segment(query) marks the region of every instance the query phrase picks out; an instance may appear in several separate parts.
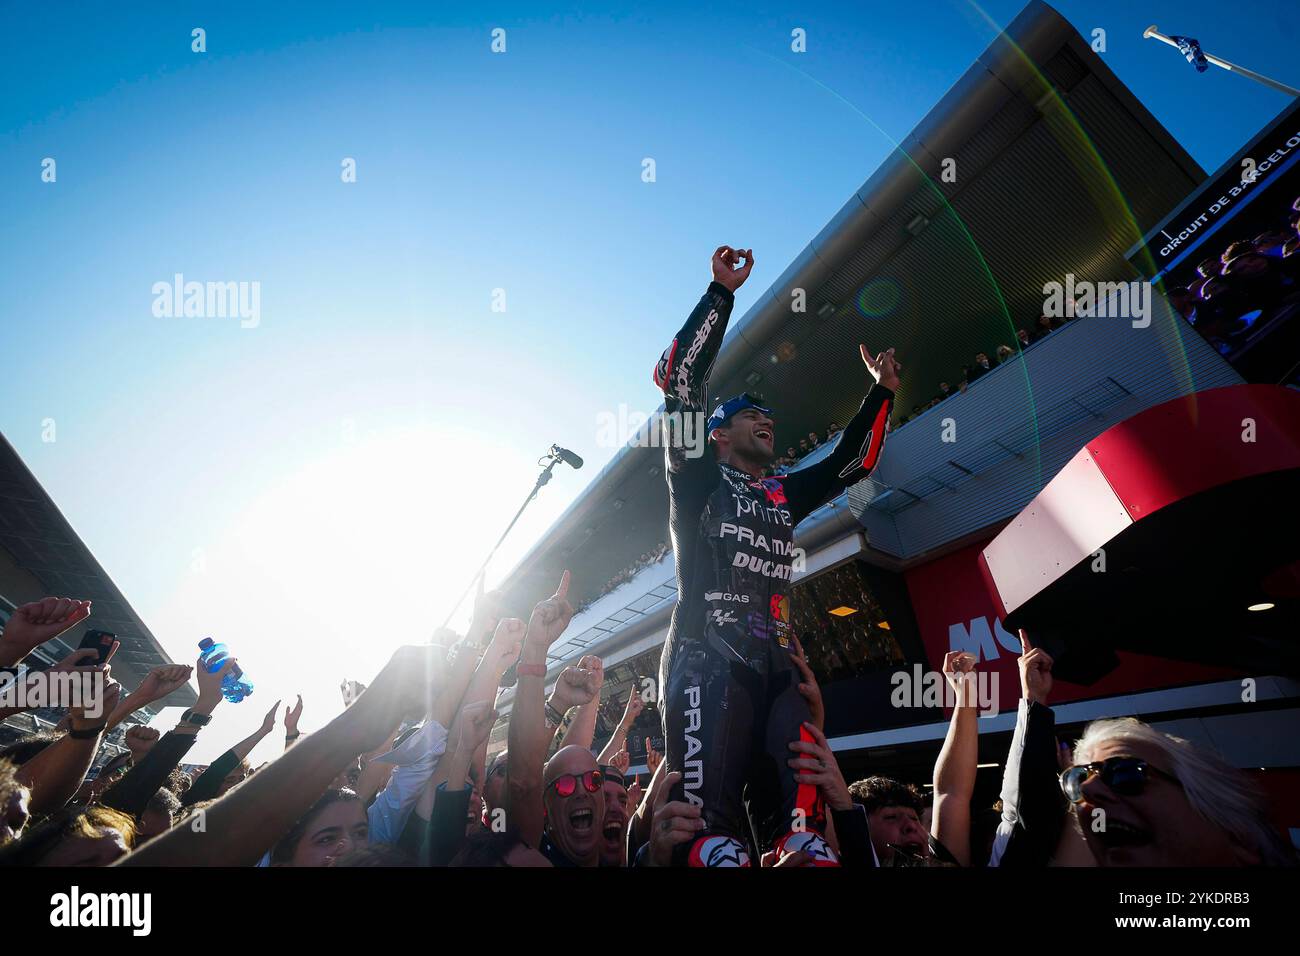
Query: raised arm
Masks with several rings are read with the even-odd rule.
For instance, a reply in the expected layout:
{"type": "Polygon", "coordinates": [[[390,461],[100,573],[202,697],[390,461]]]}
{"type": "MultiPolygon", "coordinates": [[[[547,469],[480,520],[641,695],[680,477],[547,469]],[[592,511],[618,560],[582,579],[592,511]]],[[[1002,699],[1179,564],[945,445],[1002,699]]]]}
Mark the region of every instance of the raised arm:
{"type": "Polygon", "coordinates": [[[258,743],[274,729],[276,713],[281,701],[277,701],[257,730],[225,752],[208,766],[194,781],[192,785],[181,798],[182,804],[187,806],[218,796],[226,777],[245,760],[258,743]]]}
{"type": "Polygon", "coordinates": [[[1054,714],[1047,702],[1053,683],[1051,657],[1042,649],[1034,647],[1025,631],[1021,629],[1022,653],[1019,662],[1022,690],[1015,731],[1005,767],[1001,795],[1003,810],[989,865],[1035,867],[1046,865],[1056,849],[1068,806],[1057,779],[1058,761],[1054,714]]]}
{"type": "Polygon", "coordinates": [[[385,791],[398,769],[392,764],[380,762],[376,758],[392,750],[400,732],[400,727],[394,729],[393,733],[373,751],[362,755],[361,762],[361,770],[354,788],[364,806],[369,806],[378,794],[385,791]]]}
{"type": "MultiPolygon", "coordinates": [[[[371,808],[372,839],[399,840],[410,822],[411,813],[425,821],[430,819],[437,785],[445,779],[444,752],[447,742],[442,724],[433,720],[413,739],[404,743],[402,749],[407,752],[422,739],[433,745],[412,759],[410,754],[400,755],[387,786],[371,808]]],[[[475,634],[484,621],[495,624],[495,630],[463,693],[462,707],[474,702],[492,703],[502,676],[518,656],[525,630],[524,622],[516,618],[498,618],[496,596],[492,595],[492,613],[485,618],[481,613],[484,602],[482,594],[476,602],[476,623],[471,626],[471,636],[475,634]]],[[[469,655],[472,645],[466,644],[462,650],[469,655]]],[[[383,766],[372,761],[370,766],[383,766]]]]}
{"type": "MultiPolygon", "coordinates": [[[[459,705],[476,669],[478,658],[478,649],[468,636],[450,641],[446,651],[448,659],[448,671],[447,684],[443,694],[432,706],[429,712],[429,718],[444,728],[450,725],[458,710],[459,705]]],[[[441,643],[441,638],[454,638],[451,631],[443,631],[435,641],[435,647],[441,643]]]]}
{"type": "Polygon", "coordinates": [[[734,303],[734,293],[749,275],[753,262],[751,251],[722,246],[714,252],[711,263],[713,280],[656,365],[652,379],[665,396],[665,475],[673,495],[675,509],[686,509],[689,513],[698,509],[716,484],[718,467],[706,448],[707,436],[702,434],[708,410],[708,387],[709,377],[721,347],[734,303]]]}
{"type": "Polygon", "coordinates": [[[270,710],[266,714],[262,723],[253,733],[235,745],[232,749],[240,761],[245,760],[256,746],[271,733],[276,724],[277,714],[281,701],[277,700],[270,710]]]}
{"type": "Polygon", "coordinates": [[[492,703],[497,695],[501,680],[509,669],[518,659],[522,648],[525,631],[525,623],[517,618],[498,618],[494,624],[495,629],[480,660],[462,700],[462,709],[468,704],[480,702],[492,703]]]}
{"type": "Polygon", "coordinates": [[[102,671],[104,681],[102,695],[69,708],[69,729],[67,734],[47,747],[20,767],[15,775],[16,779],[30,789],[29,812],[32,818],[57,810],[65,805],[78,790],[91,766],[102,742],[107,714],[117,704],[122,687],[109,676],[109,665],[103,664],[84,669],[102,671]]]}
{"type": "Polygon", "coordinates": [[[432,645],[400,647],[383,671],[351,707],[267,767],[207,807],[205,830],[196,832],[192,827],[175,827],[126,857],[117,865],[156,866],[252,866],[318,800],[341,770],[359,755],[379,745],[405,717],[426,713],[430,699],[439,693],[445,673],[442,648],[432,645]]]}
{"type": "Polygon", "coordinates": [[[565,570],[555,594],[534,607],[528,626],[517,671],[518,681],[508,729],[507,785],[507,819],[518,828],[522,840],[534,849],[539,845],[543,829],[542,775],[549,735],[544,698],[547,652],[568,625],[574,612],[567,598],[571,575],[565,570]]]}
{"type": "Polygon", "coordinates": [[[627,735],[644,708],[644,704],[640,696],[639,688],[633,683],[621,720],[619,724],[597,758],[597,764],[606,765],[611,763],[614,755],[626,749],[627,735]]]}
{"type": "MultiPolygon", "coordinates": [[[[586,699],[577,702],[577,714],[564,731],[560,741],[560,747],[574,745],[589,749],[593,746],[600,701],[599,694],[604,679],[603,664],[600,658],[593,655],[583,655],[578,664],[578,673],[582,679],[578,682],[579,690],[586,699]]],[[[560,687],[557,681],[557,692],[560,687]]]]}
{"type": "Polygon", "coordinates": [[[284,715],[285,741],[284,749],[287,750],[295,744],[301,735],[299,728],[299,723],[303,708],[302,694],[298,694],[295,705],[291,708],[287,708],[284,715]]]}
{"type": "MultiPolygon", "coordinates": [[[[0,706],[0,720],[39,707],[46,696],[44,690],[36,691],[36,685],[49,680],[49,675],[60,673],[81,674],[102,669],[96,662],[98,650],[87,648],[75,650],[45,672],[29,669],[20,677],[14,672],[0,673],[0,699],[14,700],[13,706],[0,706]],[[18,695],[17,684],[21,681],[25,682],[28,689],[27,695],[18,695]]],[[[115,641],[106,659],[110,659],[121,644],[115,641]]],[[[111,729],[111,722],[105,729],[111,729]]]]}
{"type": "Polygon", "coordinates": [[[483,592],[480,577],[470,626],[465,636],[452,645],[449,675],[446,690],[429,715],[442,726],[448,727],[457,714],[474,677],[478,672],[480,653],[488,646],[503,615],[502,595],[497,591],[483,592]]]}
{"type": "MultiPolygon", "coordinates": [[[[665,763],[660,759],[650,767],[651,777],[645,793],[636,805],[629,820],[627,830],[627,858],[631,866],[639,851],[649,840],[653,813],[655,808],[661,804],[659,798],[661,790],[667,785],[667,773],[665,763]]],[[[649,741],[647,737],[647,753],[650,752],[649,741]]]]}
{"type": "Polygon", "coordinates": [[[784,489],[793,518],[796,523],[851,485],[869,476],[879,462],[885,441],[889,417],[895,393],[899,385],[899,368],[890,349],[873,357],[864,345],[859,345],[861,357],[875,383],[864,399],[860,408],[838,437],[831,453],[821,461],[790,473],[784,477],[784,489]]]}
{"type": "Polygon", "coordinates": [[[955,704],[946,738],[935,765],[933,782],[934,796],[931,833],[962,866],[970,866],[970,840],[971,802],[975,787],[978,762],[978,707],[974,681],[975,655],[962,652],[950,652],[945,655],[943,670],[946,679],[955,693],[955,704]]]}
{"type": "Polygon", "coordinates": [[[188,682],[194,671],[193,665],[167,664],[152,668],[138,687],[122,699],[109,717],[107,728],[111,730],[133,713],[144,707],[163,699],[188,682]]]}
{"type": "Polygon", "coordinates": [[[66,598],[48,597],[39,601],[27,603],[16,608],[0,634],[0,667],[15,667],[35,648],[59,635],[87,618],[91,612],[91,601],[66,598]]]}
{"type": "Polygon", "coordinates": [[[465,836],[468,800],[473,788],[467,782],[479,748],[485,744],[497,716],[489,701],[475,701],[463,707],[449,736],[448,755],[439,769],[441,778],[431,788],[433,799],[428,816],[430,822],[428,851],[429,861],[433,866],[443,866],[458,852],[465,836]]]}
{"type": "Polygon", "coordinates": [[[106,790],[102,798],[104,804],[135,816],[143,813],[149,801],[192,747],[199,732],[209,722],[212,711],[223,701],[221,682],[237,662],[231,657],[216,672],[209,672],[206,667],[199,666],[197,680],[199,691],[195,705],[183,715],[175,728],[164,735],[124,777],[106,790]]]}
{"type": "Polygon", "coordinates": [[[748,277],[753,265],[752,250],[735,250],[725,245],[716,249],[711,262],[713,279],[705,293],[661,357],[653,373],[654,382],[664,394],[669,411],[707,411],[707,387],[709,376],[720,349],[734,303],[734,293],[748,277]]]}

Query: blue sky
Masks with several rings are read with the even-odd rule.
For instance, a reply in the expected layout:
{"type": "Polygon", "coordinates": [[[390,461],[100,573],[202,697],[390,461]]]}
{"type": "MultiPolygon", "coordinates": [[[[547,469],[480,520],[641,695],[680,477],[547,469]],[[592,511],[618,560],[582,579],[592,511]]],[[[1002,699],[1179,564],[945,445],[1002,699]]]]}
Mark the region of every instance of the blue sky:
{"type": "MultiPolygon", "coordinates": [[[[532,482],[535,460],[554,440],[587,458],[583,472],[560,471],[497,560],[498,575],[528,548],[616,450],[597,446],[598,414],[657,406],[649,369],[707,280],[707,256],[721,242],[754,247],[758,265],[736,308],[741,315],[890,151],[908,133],[1023,5],[935,0],[924,8],[893,3],[649,6],[617,13],[520,5],[360,4],[170,4],[0,6],[0,299],[7,359],[0,385],[0,426],[171,654],[186,661],[207,633],[231,643],[259,691],[217,724],[198,758],[210,758],[251,729],[274,698],[304,692],[307,729],[339,710],[338,680],[371,677],[398,642],[426,638],[532,482]],[[188,280],[260,283],[260,319],[155,317],[152,287],[179,272],[188,280]],[[790,52],[792,28],[807,30],[807,53],[790,52]],[[506,29],[506,54],[489,51],[494,27],[506,29]],[[191,52],[192,28],[206,29],[207,53],[191,52]],[[43,158],[57,161],[57,181],[41,182],[43,158]],[[357,182],[340,181],[345,157],[356,160],[357,182]],[[656,182],[642,182],[642,158],[656,160],[656,182]],[[505,290],[505,312],[493,311],[493,289],[505,290]]],[[[1209,51],[1295,85],[1300,7],[1275,3],[1241,16],[1209,2],[1057,3],[1081,34],[1107,30],[1106,63],[1210,171],[1286,105],[1283,96],[1216,69],[1198,76],[1172,48],[1140,38],[1146,24],[1199,37],[1209,51]]]]}

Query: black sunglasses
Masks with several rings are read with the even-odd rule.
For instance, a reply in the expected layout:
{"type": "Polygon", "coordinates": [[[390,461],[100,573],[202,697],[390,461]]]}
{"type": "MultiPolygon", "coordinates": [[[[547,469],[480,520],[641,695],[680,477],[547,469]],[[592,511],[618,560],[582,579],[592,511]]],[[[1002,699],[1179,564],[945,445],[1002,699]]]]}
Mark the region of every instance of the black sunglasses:
{"type": "Polygon", "coordinates": [[[1099,775],[1108,788],[1121,795],[1135,796],[1141,793],[1152,776],[1160,777],[1181,786],[1177,778],[1151,765],[1141,758],[1126,756],[1115,756],[1102,761],[1070,767],[1060,774],[1060,786],[1071,803],[1078,804],[1084,800],[1083,786],[1095,776],[1099,775]]]}

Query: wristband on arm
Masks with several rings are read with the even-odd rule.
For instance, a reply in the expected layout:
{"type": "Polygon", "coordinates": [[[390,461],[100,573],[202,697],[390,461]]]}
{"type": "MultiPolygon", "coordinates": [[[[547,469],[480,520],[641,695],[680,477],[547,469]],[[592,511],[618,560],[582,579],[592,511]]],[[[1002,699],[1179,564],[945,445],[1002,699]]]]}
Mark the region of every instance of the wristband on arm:
{"type": "Polygon", "coordinates": [[[561,726],[564,722],[565,715],[560,713],[548,700],[545,704],[545,714],[547,723],[553,726],[561,726]]]}

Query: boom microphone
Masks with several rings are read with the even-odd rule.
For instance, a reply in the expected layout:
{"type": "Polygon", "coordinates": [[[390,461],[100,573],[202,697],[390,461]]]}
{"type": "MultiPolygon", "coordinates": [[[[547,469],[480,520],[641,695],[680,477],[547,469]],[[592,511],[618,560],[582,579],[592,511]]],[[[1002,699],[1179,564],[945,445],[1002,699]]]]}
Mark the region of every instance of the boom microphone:
{"type": "Polygon", "coordinates": [[[553,444],[551,447],[551,454],[556,456],[575,469],[579,469],[583,467],[583,459],[571,451],[553,444]]]}

